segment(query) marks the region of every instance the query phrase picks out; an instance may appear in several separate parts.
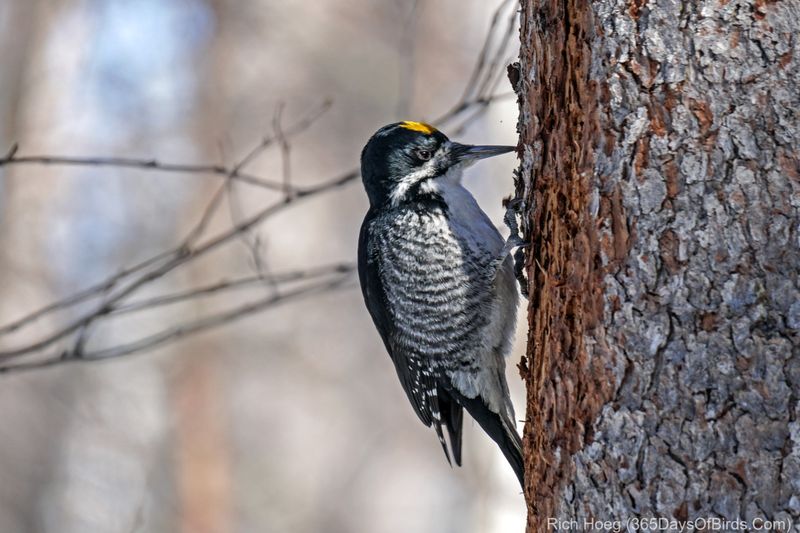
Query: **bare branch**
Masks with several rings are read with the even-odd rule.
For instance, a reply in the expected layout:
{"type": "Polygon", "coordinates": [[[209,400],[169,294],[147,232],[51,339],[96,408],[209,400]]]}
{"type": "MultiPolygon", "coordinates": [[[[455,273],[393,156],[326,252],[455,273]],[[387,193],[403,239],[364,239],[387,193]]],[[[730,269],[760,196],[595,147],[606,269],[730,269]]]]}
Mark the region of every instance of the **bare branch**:
{"type": "MultiPolygon", "coordinates": [[[[35,155],[27,156],[17,156],[13,152],[0,159],[0,167],[14,165],[34,164],[64,166],[90,166],[124,168],[131,168],[172,173],[205,174],[227,176],[233,174],[233,169],[222,165],[202,164],[186,164],[162,162],[154,159],[143,159],[116,157],[90,157],[46,156],[35,155]]],[[[280,183],[268,181],[258,177],[240,172],[235,172],[234,177],[239,181],[271,190],[283,190],[280,183]]]]}
{"type": "MultiPolygon", "coordinates": [[[[202,214],[197,224],[177,248],[164,251],[130,267],[126,267],[116,274],[97,284],[75,294],[30,313],[0,328],[0,335],[11,333],[29,324],[50,313],[69,308],[107,292],[129,276],[166,260],[175,258],[197,238],[202,234],[222,196],[224,186],[217,190],[202,214]]],[[[119,158],[68,158],[44,156],[38,157],[14,158],[18,147],[15,143],[4,159],[0,160],[0,167],[5,164],[28,163],[40,163],[58,165],[135,167],[136,168],[196,173],[226,174],[226,178],[243,179],[242,169],[273,142],[275,138],[265,138],[249,152],[241,161],[231,168],[214,165],[161,164],[153,160],[139,160],[119,158]]],[[[318,109],[290,127],[290,135],[299,134],[312,125],[331,105],[331,101],[325,101],[318,109]]],[[[258,183],[272,183],[268,188],[278,190],[285,190],[284,184],[269,182],[260,178],[254,178],[258,183]]],[[[312,188],[301,194],[310,194],[314,192],[312,188]]],[[[252,183],[252,179],[245,182],[252,183]]]]}
{"type": "MultiPolygon", "coordinates": [[[[261,274],[229,280],[222,280],[213,284],[197,287],[192,289],[133,302],[116,307],[111,313],[114,316],[142,311],[204,297],[259,285],[263,285],[264,280],[261,274]]],[[[274,274],[270,276],[270,281],[276,284],[285,284],[302,281],[308,281],[336,274],[347,274],[355,271],[355,265],[348,263],[340,263],[331,265],[318,267],[305,270],[298,270],[274,274]]]]}
{"type": "Polygon", "coordinates": [[[0,360],[10,359],[42,350],[78,330],[88,323],[110,314],[117,304],[143,286],[161,278],[189,261],[194,260],[227,243],[274,214],[282,211],[292,205],[305,199],[340,186],[355,179],[360,174],[353,172],[315,186],[301,190],[294,196],[287,197],[265,208],[231,228],[195,246],[181,246],[173,251],[166,261],[157,267],[142,274],[125,287],[110,295],[103,304],[41,340],[21,347],[0,352],[0,360]]]}
{"type": "Polygon", "coordinates": [[[0,373],[19,372],[43,368],[69,362],[85,362],[106,360],[151,350],[169,342],[181,339],[191,334],[215,328],[254,314],[301,297],[324,292],[343,287],[348,280],[349,274],[327,281],[308,285],[248,303],[231,310],[215,314],[193,321],[126,343],[109,348],[92,351],[65,351],[43,359],[12,364],[0,365],[0,373]]]}
{"type": "MultiPolygon", "coordinates": [[[[90,166],[124,168],[173,173],[204,174],[230,177],[238,181],[270,190],[284,191],[284,184],[245,173],[242,169],[276,140],[272,137],[267,137],[252,149],[239,163],[232,167],[212,164],[192,164],[161,162],[155,159],[144,159],[120,157],[80,157],[41,155],[17,156],[19,146],[15,143],[4,157],[0,158],[0,166],[21,165],[31,164],[65,166],[90,166]]],[[[288,128],[285,132],[287,136],[293,136],[306,130],[332,105],[330,101],[325,101],[320,107],[288,128]]]]}
{"type": "Polygon", "coordinates": [[[116,274],[98,283],[61,300],[52,303],[19,318],[0,328],[0,335],[11,333],[34,322],[44,316],[54,312],[70,308],[80,303],[97,297],[113,287],[124,278],[161,262],[176,254],[175,250],[167,250],[129,267],[124,268],[116,274]]]}

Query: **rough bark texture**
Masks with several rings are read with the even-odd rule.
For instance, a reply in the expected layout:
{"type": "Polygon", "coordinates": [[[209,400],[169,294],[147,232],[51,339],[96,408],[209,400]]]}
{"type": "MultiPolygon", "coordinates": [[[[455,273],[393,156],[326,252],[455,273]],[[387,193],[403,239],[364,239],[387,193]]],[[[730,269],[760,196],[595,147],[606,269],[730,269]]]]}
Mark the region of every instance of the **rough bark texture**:
{"type": "Polygon", "coordinates": [[[527,198],[530,294],[528,355],[521,368],[529,388],[525,437],[529,531],[547,531],[547,517],[576,521],[582,531],[586,519],[618,520],[657,517],[681,520],[718,517],[728,520],[788,519],[800,524],[800,283],[800,1],[738,0],[685,1],[657,0],[522,0],[520,65],[511,75],[520,98],[520,130],[524,151],[517,192],[527,198]]]}

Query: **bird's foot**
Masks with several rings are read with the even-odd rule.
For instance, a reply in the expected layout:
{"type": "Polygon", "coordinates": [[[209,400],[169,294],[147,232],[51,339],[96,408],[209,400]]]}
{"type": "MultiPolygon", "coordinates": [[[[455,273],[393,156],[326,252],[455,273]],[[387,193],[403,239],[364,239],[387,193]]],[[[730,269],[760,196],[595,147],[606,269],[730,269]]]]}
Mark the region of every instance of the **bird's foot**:
{"type": "Polygon", "coordinates": [[[522,296],[527,298],[528,292],[528,281],[525,275],[526,249],[531,245],[524,240],[520,234],[517,216],[522,210],[524,203],[523,199],[519,198],[515,198],[506,202],[506,212],[504,216],[504,221],[506,225],[510,230],[510,234],[504,245],[501,257],[503,259],[515,248],[517,248],[513,256],[514,260],[514,273],[519,285],[522,296]]]}
{"type": "Polygon", "coordinates": [[[506,212],[503,219],[510,231],[510,235],[506,240],[500,257],[503,259],[515,248],[524,248],[528,246],[520,234],[519,228],[517,220],[517,215],[519,214],[524,202],[521,198],[515,198],[505,202],[506,212]]]}

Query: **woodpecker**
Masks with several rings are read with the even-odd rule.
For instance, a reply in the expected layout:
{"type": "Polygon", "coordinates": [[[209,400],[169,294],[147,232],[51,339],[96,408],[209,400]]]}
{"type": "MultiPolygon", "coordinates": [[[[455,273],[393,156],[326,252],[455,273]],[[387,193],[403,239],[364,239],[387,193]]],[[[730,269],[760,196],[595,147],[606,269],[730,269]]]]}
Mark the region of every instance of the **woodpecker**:
{"type": "MultiPolygon", "coordinates": [[[[361,174],[370,205],[361,227],[358,251],[359,278],[366,306],[393,362],[403,388],[420,420],[428,427],[433,426],[447,459],[461,465],[463,408],[467,411],[500,448],[523,485],[522,442],[515,428],[515,416],[505,376],[505,358],[511,349],[519,296],[510,251],[523,243],[512,226],[512,236],[505,241],[471,194],[461,184],[462,170],[478,160],[514,151],[514,146],[476,146],[456,143],[428,123],[405,121],[381,127],[368,141],[361,154],[361,174]],[[442,429],[448,430],[449,450],[442,429]]],[[[507,213],[506,223],[515,226],[515,215],[507,213]]]]}

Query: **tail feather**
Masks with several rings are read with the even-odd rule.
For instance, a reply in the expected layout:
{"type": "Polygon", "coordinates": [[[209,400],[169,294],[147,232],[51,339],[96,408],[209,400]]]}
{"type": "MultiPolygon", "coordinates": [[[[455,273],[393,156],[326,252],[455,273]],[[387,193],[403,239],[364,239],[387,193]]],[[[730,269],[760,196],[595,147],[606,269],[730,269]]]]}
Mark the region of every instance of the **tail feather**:
{"type": "Polygon", "coordinates": [[[443,414],[444,422],[447,428],[453,459],[456,465],[461,466],[462,435],[463,417],[463,408],[452,398],[451,398],[446,390],[439,388],[439,403],[443,414]]]}
{"type": "Polygon", "coordinates": [[[452,462],[444,436],[442,429],[442,424],[441,420],[434,419],[433,423],[436,433],[445,455],[448,462],[452,467],[452,462]]]}
{"type": "Polygon", "coordinates": [[[442,417],[442,411],[445,417],[444,423],[447,424],[447,420],[449,416],[449,410],[448,406],[438,392],[436,388],[429,390],[429,406],[432,420],[431,421],[448,462],[452,466],[451,459],[442,429],[443,422],[442,417]]]}
{"type": "Polygon", "coordinates": [[[524,465],[521,439],[515,428],[513,420],[492,411],[480,397],[472,398],[467,398],[454,389],[448,389],[448,393],[461,405],[465,408],[492,440],[496,442],[517,476],[520,483],[524,490],[524,465]]]}

